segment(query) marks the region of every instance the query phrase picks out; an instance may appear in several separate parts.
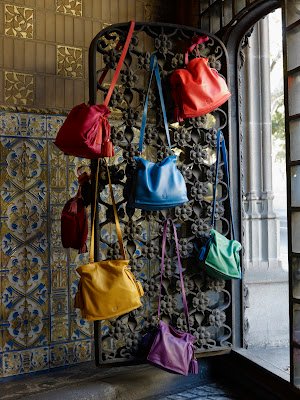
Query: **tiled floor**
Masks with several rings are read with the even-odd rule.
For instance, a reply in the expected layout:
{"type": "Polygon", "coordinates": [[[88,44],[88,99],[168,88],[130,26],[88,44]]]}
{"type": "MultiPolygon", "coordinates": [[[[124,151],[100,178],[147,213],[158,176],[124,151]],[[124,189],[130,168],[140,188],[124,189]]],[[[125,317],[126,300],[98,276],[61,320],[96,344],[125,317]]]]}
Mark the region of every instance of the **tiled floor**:
{"type": "Polygon", "coordinates": [[[232,391],[219,384],[214,383],[200,386],[186,391],[175,394],[170,395],[159,398],[159,400],[205,400],[221,400],[230,399],[234,400],[241,399],[245,399],[241,395],[233,394],[232,391]]]}

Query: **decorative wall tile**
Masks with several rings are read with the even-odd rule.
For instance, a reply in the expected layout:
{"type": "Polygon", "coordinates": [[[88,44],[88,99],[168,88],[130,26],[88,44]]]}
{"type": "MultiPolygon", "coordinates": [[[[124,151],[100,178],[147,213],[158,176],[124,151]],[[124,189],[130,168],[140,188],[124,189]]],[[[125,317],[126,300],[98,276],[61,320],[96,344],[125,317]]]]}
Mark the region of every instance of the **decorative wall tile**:
{"type": "Polygon", "coordinates": [[[50,367],[55,367],[68,365],[69,363],[68,350],[67,344],[60,344],[58,345],[51,345],[50,348],[50,367]]]}
{"type": "MultiPolygon", "coordinates": [[[[51,223],[50,231],[51,241],[51,245],[54,249],[58,249],[62,250],[61,247],[61,222],[60,217],[62,209],[63,206],[59,205],[60,206],[53,206],[52,204],[51,209],[51,218],[50,225],[51,223]]],[[[60,254],[60,258],[65,256],[65,261],[63,261],[64,265],[66,265],[66,252],[65,255],[60,254]]],[[[54,257],[53,261],[58,262],[58,255],[54,255],[54,257]]],[[[57,272],[58,273],[55,268],[54,273],[55,277],[57,272]]],[[[57,275],[57,280],[59,281],[60,279],[57,275]]],[[[58,268],[58,266],[55,267],[58,268]]]]}
{"type": "Polygon", "coordinates": [[[75,310],[75,314],[71,315],[71,339],[74,340],[85,339],[92,338],[93,336],[93,324],[87,321],[81,317],[80,312],[79,310],[75,310]]]}
{"type": "MultiPolygon", "coordinates": [[[[24,348],[28,348],[48,343],[48,330],[46,325],[49,323],[44,319],[44,315],[38,304],[30,299],[23,297],[10,312],[7,319],[8,323],[6,343],[13,341],[18,345],[24,348]]],[[[14,288],[10,287],[6,290],[11,290],[14,288]]]]}
{"type": "Polygon", "coordinates": [[[67,46],[63,46],[57,45],[57,74],[66,77],[79,78],[83,77],[83,53],[82,48],[71,47],[67,46]]]}
{"type": "Polygon", "coordinates": [[[30,74],[19,73],[10,71],[5,71],[5,88],[4,86],[5,101],[7,104],[20,105],[32,105],[34,101],[34,76],[30,74]]]}
{"type": "Polygon", "coordinates": [[[31,39],[33,38],[34,22],[34,10],[30,8],[7,4],[5,4],[5,34],[11,36],[22,38],[31,39]]]}
{"type": "Polygon", "coordinates": [[[16,136],[21,135],[21,119],[20,114],[16,113],[14,113],[0,112],[0,135],[12,136],[16,136]]]}
{"type": "Polygon", "coordinates": [[[46,117],[45,115],[27,114],[22,117],[22,136],[37,137],[46,138],[46,132],[47,122],[46,117]]]}
{"type": "Polygon", "coordinates": [[[53,289],[52,287],[51,300],[51,315],[62,315],[66,316],[68,313],[68,295],[67,288],[65,289],[53,289]]]}
{"type": "Polygon", "coordinates": [[[45,272],[43,269],[43,265],[44,263],[41,257],[28,246],[22,246],[21,248],[17,249],[9,259],[7,267],[8,272],[7,275],[10,284],[21,293],[33,293],[38,286],[39,294],[37,295],[41,297],[35,299],[40,304],[44,304],[46,300],[45,285],[40,286],[39,282],[43,282],[45,272]]]}
{"type": "Polygon", "coordinates": [[[78,363],[88,361],[92,359],[93,358],[92,353],[92,342],[89,340],[85,341],[78,341],[74,343],[74,342],[69,343],[68,346],[70,350],[69,354],[70,358],[69,359],[71,364],[78,363]]]}
{"type": "Polygon", "coordinates": [[[3,354],[3,375],[8,376],[37,371],[44,370],[49,368],[49,347],[42,347],[30,350],[26,350],[14,352],[7,352],[3,354]]]}
{"type": "Polygon", "coordinates": [[[92,356],[92,345],[90,339],[85,341],[76,341],[65,344],[59,344],[51,345],[50,350],[50,366],[53,367],[78,363],[91,360],[92,356]]]}
{"type": "Polygon", "coordinates": [[[51,254],[51,272],[52,290],[55,289],[67,288],[68,283],[67,264],[67,259],[66,250],[65,252],[63,248],[62,250],[61,242],[59,243],[60,247],[56,248],[52,247],[51,254]]]}
{"type": "Polygon", "coordinates": [[[82,0],[56,0],[56,11],[62,13],[66,14],[70,14],[74,16],[82,16],[82,0]]]}
{"type": "Polygon", "coordinates": [[[57,316],[53,316],[51,319],[51,343],[56,342],[67,341],[69,338],[69,325],[68,316],[66,315],[61,315],[57,316]]]}
{"type": "Polygon", "coordinates": [[[55,139],[58,131],[62,125],[66,118],[65,116],[56,115],[52,116],[53,115],[47,115],[47,138],[50,139],[55,139]]]}
{"type": "MultiPolygon", "coordinates": [[[[64,190],[66,193],[67,170],[67,158],[53,143],[49,143],[49,162],[51,166],[50,171],[50,184],[51,190],[59,191],[64,190]]],[[[55,201],[51,198],[51,203],[61,203],[61,201],[55,201]]]]}

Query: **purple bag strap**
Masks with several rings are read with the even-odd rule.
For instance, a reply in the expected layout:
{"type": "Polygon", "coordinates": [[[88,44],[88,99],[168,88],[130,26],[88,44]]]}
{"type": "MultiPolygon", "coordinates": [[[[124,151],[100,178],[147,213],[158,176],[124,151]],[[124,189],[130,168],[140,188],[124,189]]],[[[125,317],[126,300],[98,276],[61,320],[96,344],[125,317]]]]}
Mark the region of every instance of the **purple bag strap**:
{"type": "Polygon", "coordinates": [[[165,264],[166,247],[167,229],[170,222],[173,227],[174,237],[176,246],[176,250],[178,263],[182,296],[184,312],[185,314],[188,331],[190,334],[189,316],[185,290],[184,285],[183,275],[183,271],[181,262],[177,232],[175,225],[172,220],[168,218],[165,220],[164,225],[163,231],[162,248],[161,270],[160,281],[159,301],[158,303],[158,318],[161,319],[161,300],[162,290],[163,276],[165,264]]]}

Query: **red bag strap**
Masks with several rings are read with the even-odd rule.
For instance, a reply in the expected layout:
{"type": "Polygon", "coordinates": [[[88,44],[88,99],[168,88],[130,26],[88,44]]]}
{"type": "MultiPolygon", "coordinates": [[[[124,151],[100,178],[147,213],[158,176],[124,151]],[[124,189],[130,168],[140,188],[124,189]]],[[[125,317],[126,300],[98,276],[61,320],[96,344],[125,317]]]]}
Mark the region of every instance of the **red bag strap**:
{"type": "Polygon", "coordinates": [[[188,61],[189,55],[193,50],[194,50],[196,46],[205,42],[209,40],[209,37],[207,36],[195,36],[192,40],[192,44],[187,50],[185,54],[185,65],[187,65],[189,60],[188,61]]]}
{"type": "MultiPolygon", "coordinates": [[[[106,96],[103,105],[108,106],[110,99],[117,81],[124,61],[126,56],[131,39],[134,31],[135,23],[134,21],[130,21],[130,26],[124,46],[116,69],[112,79],[112,81],[107,94],[106,96]]],[[[102,83],[109,69],[108,68],[103,71],[103,72],[99,80],[100,85],[102,83]]],[[[119,41],[116,48],[117,49],[121,48],[121,44],[119,41]]]]}
{"type": "MultiPolygon", "coordinates": [[[[103,82],[107,74],[110,69],[109,67],[106,67],[103,71],[98,81],[98,85],[100,86],[103,82]]],[[[116,46],[115,49],[117,51],[119,51],[120,50],[122,46],[122,43],[123,42],[119,41],[116,46]]]]}

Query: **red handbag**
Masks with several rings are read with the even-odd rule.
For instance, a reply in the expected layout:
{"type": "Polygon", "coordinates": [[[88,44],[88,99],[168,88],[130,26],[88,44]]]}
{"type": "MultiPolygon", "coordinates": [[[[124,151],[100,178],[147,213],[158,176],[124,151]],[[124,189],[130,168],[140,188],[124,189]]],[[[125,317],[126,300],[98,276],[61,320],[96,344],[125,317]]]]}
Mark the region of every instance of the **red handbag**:
{"type": "MultiPolygon", "coordinates": [[[[108,119],[110,112],[108,105],[129,47],[135,25],[134,21],[131,21],[129,31],[119,61],[106,97],[103,104],[99,105],[87,105],[83,103],[74,107],[68,115],[64,123],[58,132],[55,142],[56,146],[67,155],[91,159],[103,157],[112,157],[114,154],[113,144],[110,140],[110,125],[108,119]]],[[[108,71],[107,67],[100,78],[99,83],[101,84],[108,71]]],[[[118,43],[118,48],[120,47],[120,43],[118,43]]]]}
{"type": "Polygon", "coordinates": [[[192,46],[186,51],[185,58],[186,69],[178,69],[173,72],[170,78],[172,96],[175,103],[175,120],[180,122],[187,118],[199,117],[214,110],[226,102],[231,95],[229,91],[226,83],[223,77],[218,74],[217,70],[209,67],[207,58],[196,58],[188,62],[188,54],[193,51],[196,46],[208,40],[208,37],[197,37],[192,46]]]}
{"type": "Polygon", "coordinates": [[[79,253],[83,253],[87,252],[87,247],[86,243],[88,235],[88,221],[86,209],[82,195],[81,191],[84,184],[90,180],[90,175],[85,172],[79,176],[78,175],[79,187],[76,196],[67,201],[67,202],[63,208],[61,216],[61,236],[62,244],[64,248],[70,248],[77,249],[79,253]]]}

